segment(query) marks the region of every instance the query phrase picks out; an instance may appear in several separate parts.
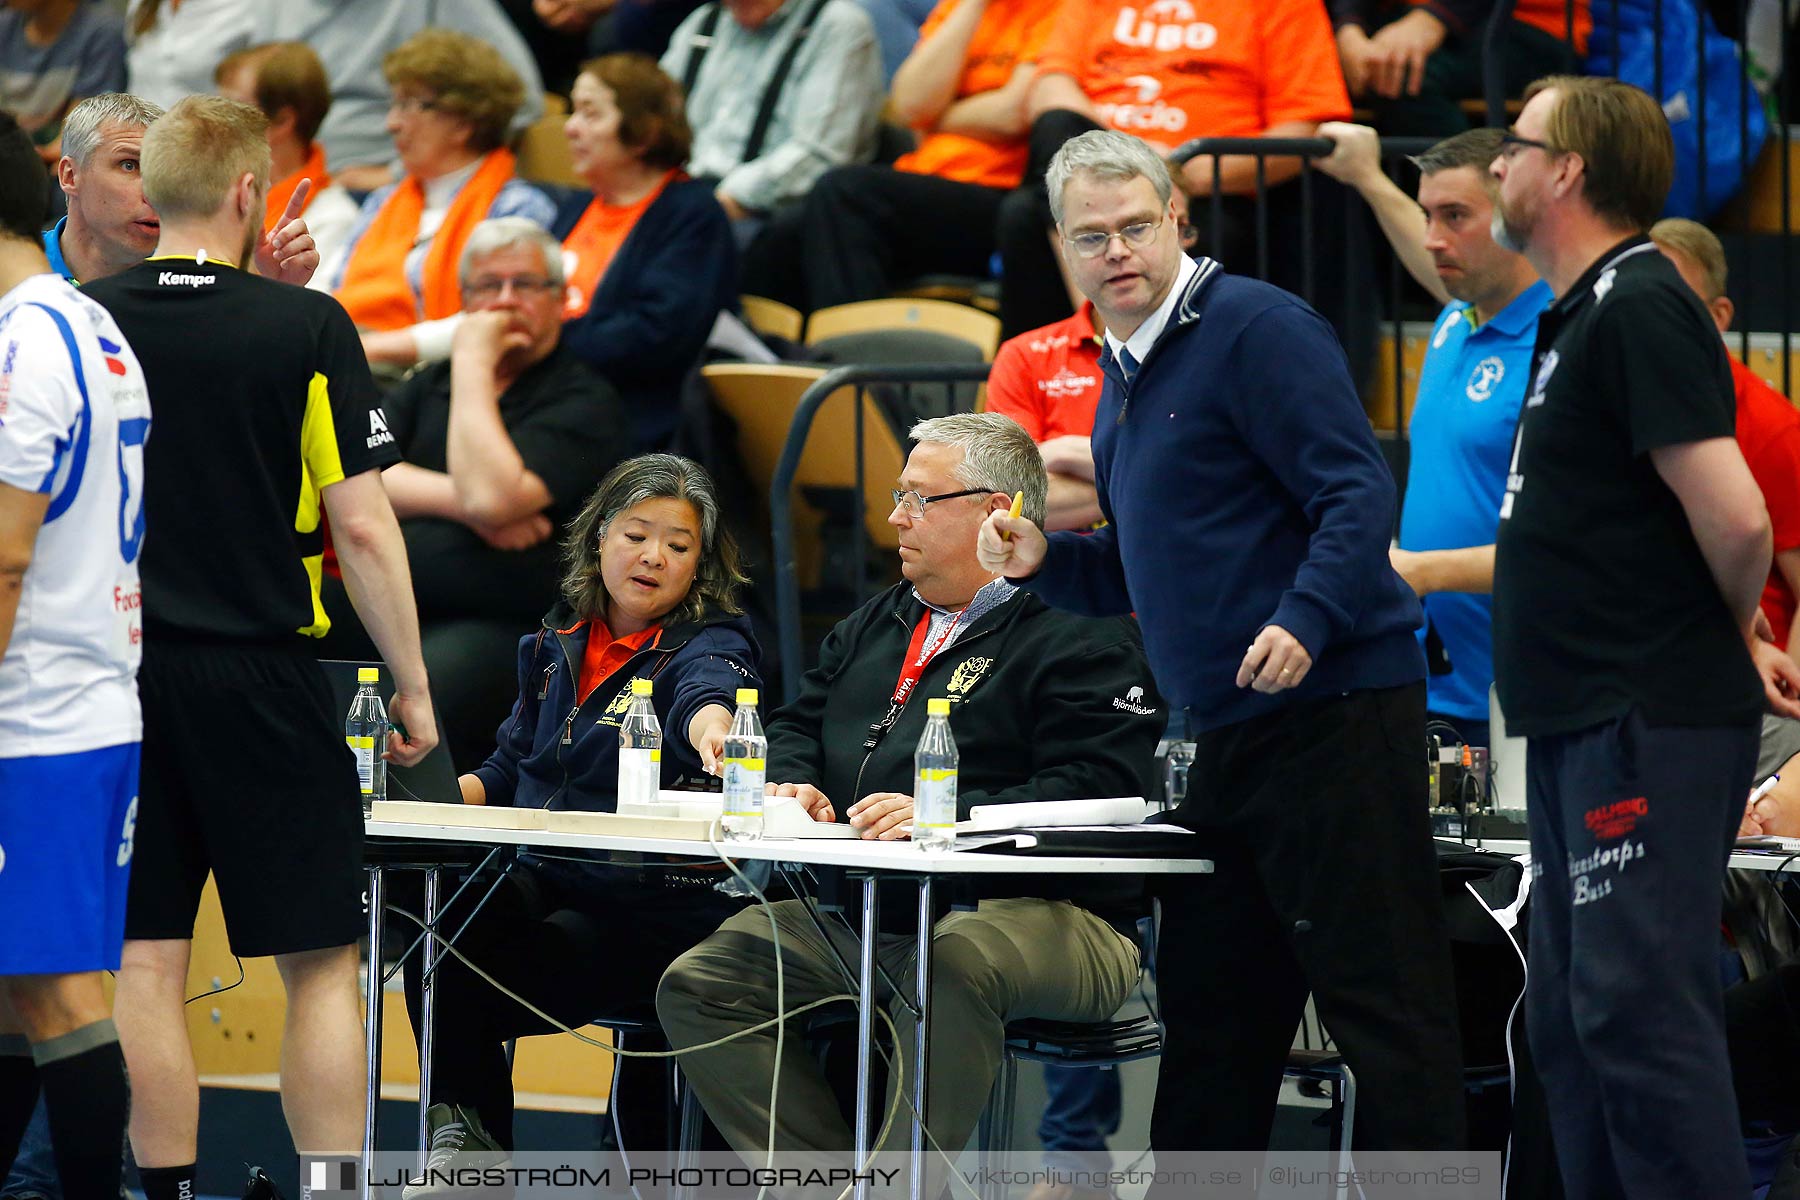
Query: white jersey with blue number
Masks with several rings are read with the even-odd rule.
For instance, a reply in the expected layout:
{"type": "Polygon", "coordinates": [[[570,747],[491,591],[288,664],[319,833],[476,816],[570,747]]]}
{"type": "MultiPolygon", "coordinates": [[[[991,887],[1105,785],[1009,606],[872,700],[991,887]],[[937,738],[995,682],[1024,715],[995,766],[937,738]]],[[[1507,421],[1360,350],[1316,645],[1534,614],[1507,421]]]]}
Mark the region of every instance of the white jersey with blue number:
{"type": "Polygon", "coordinates": [[[138,559],[145,531],[142,504],[143,447],[151,426],[149,401],[141,367],[108,313],[55,274],[33,276],[0,298],[0,484],[48,495],[48,506],[27,571],[9,643],[0,662],[0,758],[71,754],[140,740],[142,727],[136,685],[142,630],[138,559]]]}

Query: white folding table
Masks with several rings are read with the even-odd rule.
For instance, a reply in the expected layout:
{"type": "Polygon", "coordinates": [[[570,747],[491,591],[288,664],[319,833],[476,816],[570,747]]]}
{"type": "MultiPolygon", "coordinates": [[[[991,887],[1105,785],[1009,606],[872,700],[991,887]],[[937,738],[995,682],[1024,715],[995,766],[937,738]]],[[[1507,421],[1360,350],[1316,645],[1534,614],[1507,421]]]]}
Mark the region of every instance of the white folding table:
{"type": "MultiPolygon", "coordinates": [[[[911,1145],[913,1197],[919,1198],[924,1176],[933,882],[940,877],[1070,874],[1207,874],[1214,864],[1204,858],[1079,857],[958,851],[927,852],[909,843],[820,838],[790,838],[718,844],[733,860],[785,862],[840,868],[860,883],[862,899],[857,1027],[855,1157],[858,1168],[868,1160],[872,1131],[869,1089],[872,1072],[877,973],[878,883],[881,878],[914,880],[917,886],[916,1054],[911,1145]]],[[[454,843],[661,855],[717,862],[714,846],[704,841],[631,835],[480,828],[463,825],[369,820],[364,828],[368,838],[380,840],[392,861],[369,863],[370,981],[367,1014],[368,1062],[368,1107],[364,1153],[373,1156],[380,1079],[382,928],[385,871],[416,868],[425,872],[426,971],[422,972],[420,1071],[420,1154],[426,1154],[425,1112],[429,1103],[433,1052],[434,998],[432,941],[445,941],[435,931],[443,862],[427,852],[430,844],[454,843]],[[405,855],[408,842],[421,851],[415,858],[405,855]]],[[[858,1181],[858,1200],[867,1195],[867,1183],[858,1181]]]]}

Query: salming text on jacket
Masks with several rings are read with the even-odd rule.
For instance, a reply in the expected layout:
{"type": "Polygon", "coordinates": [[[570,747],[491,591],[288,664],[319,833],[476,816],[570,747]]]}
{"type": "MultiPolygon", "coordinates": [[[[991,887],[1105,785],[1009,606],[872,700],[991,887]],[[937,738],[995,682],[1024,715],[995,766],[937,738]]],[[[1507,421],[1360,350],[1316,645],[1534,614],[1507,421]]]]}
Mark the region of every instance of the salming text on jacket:
{"type": "Polygon", "coordinates": [[[1331,692],[1398,686],[1423,679],[1426,668],[1414,632],[1422,617],[1416,595],[1389,565],[1388,547],[1395,528],[1396,490],[1350,379],[1342,352],[1326,322],[1292,295],[1261,282],[1228,275],[1212,260],[1203,259],[1128,389],[1109,351],[1101,357],[1105,379],[1092,439],[1099,502],[1109,524],[1092,534],[1054,534],[1043,568],[1024,585],[1058,606],[1095,615],[1136,611],[1163,693],[1190,712],[1195,732],[1227,725],[1331,692]],[[1300,686],[1272,695],[1237,687],[1235,677],[1248,646],[1271,623],[1298,638],[1315,662],[1300,686]]]}

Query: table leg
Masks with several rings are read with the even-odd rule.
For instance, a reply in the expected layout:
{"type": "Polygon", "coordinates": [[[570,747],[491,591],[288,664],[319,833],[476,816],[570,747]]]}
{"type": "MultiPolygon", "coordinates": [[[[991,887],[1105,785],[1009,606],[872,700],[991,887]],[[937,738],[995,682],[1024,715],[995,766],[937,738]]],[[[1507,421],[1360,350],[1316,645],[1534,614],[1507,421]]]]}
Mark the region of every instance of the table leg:
{"type": "Polygon", "coordinates": [[[878,891],[876,877],[871,874],[862,876],[862,918],[858,1008],[855,1123],[854,1127],[855,1169],[859,1174],[855,1187],[856,1200],[867,1200],[869,1192],[867,1179],[862,1173],[869,1154],[874,1122],[880,1116],[870,1112],[870,1093],[876,998],[875,975],[878,929],[878,891]]]}
{"type": "Polygon", "coordinates": [[[435,1000],[435,971],[444,951],[439,948],[436,927],[442,871],[437,867],[429,867],[425,873],[423,916],[428,932],[421,946],[421,997],[419,1065],[418,1161],[421,1177],[424,1172],[430,1151],[427,1115],[430,1105],[434,1036],[435,1000]]]}
{"type": "Polygon", "coordinates": [[[367,1078],[364,1153],[363,1192],[366,1199],[369,1177],[375,1166],[382,1058],[383,1004],[382,976],[384,947],[383,924],[385,885],[384,868],[374,865],[368,870],[369,942],[368,987],[365,1031],[367,1062],[367,1078]]]}
{"type": "Polygon", "coordinates": [[[917,925],[917,993],[918,1015],[916,1025],[915,1052],[914,1109],[911,1148],[911,1200],[925,1200],[925,1166],[928,1156],[925,1137],[928,1089],[928,1058],[933,930],[933,876],[926,874],[919,877],[917,925]]]}

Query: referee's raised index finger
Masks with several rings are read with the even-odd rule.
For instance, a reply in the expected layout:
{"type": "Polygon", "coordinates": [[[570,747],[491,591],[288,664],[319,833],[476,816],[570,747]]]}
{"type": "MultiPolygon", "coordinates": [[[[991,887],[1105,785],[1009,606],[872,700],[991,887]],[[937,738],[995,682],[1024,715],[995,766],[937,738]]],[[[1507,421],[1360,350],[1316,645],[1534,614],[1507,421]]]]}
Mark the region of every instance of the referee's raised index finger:
{"type": "Polygon", "coordinates": [[[308,177],[302,179],[295,189],[283,213],[280,224],[284,226],[301,215],[303,211],[312,186],[312,180],[308,177]]]}

